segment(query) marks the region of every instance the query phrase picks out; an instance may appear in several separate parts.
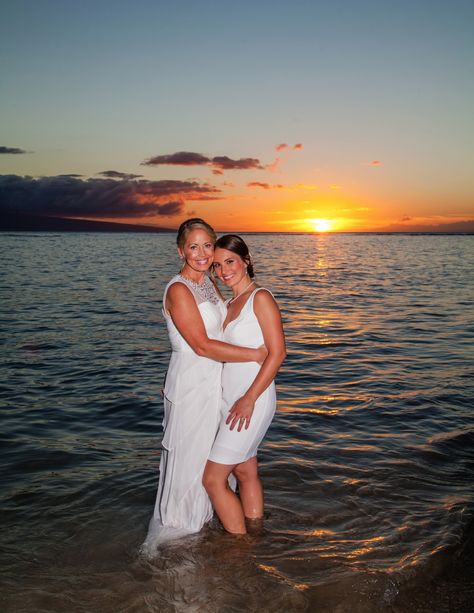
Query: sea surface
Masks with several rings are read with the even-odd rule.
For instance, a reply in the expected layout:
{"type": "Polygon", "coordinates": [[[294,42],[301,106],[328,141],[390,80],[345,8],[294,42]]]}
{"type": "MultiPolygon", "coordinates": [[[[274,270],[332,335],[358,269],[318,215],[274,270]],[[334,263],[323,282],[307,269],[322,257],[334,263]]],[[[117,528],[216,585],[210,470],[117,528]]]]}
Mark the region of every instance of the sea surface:
{"type": "Polygon", "coordinates": [[[160,453],[162,406],[160,392],[170,352],[161,309],[162,290],[179,265],[172,234],[0,234],[1,421],[0,608],[3,612],[281,612],[469,611],[474,607],[473,578],[474,370],[474,236],[420,235],[247,235],[260,283],[272,290],[282,310],[289,354],[277,378],[278,411],[259,453],[266,498],[265,532],[244,540],[225,534],[216,520],[202,532],[164,547],[155,561],[142,560],[138,554],[154,505],[160,453]]]}

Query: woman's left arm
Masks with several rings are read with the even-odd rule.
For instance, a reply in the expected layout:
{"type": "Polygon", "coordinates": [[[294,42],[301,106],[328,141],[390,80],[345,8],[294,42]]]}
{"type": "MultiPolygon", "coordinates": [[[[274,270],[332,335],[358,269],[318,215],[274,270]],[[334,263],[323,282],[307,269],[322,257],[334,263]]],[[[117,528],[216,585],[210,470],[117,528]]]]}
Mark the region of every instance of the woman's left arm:
{"type": "Polygon", "coordinates": [[[255,403],[258,398],[266,389],[274,379],[286,355],[285,341],[279,308],[270,292],[262,290],[255,293],[253,306],[255,314],[259,322],[264,338],[264,343],[268,351],[268,355],[262,364],[257,375],[245,394],[235,403],[229,413],[226,423],[230,425],[232,431],[236,425],[239,432],[244,425],[246,430],[249,426],[255,403]]]}

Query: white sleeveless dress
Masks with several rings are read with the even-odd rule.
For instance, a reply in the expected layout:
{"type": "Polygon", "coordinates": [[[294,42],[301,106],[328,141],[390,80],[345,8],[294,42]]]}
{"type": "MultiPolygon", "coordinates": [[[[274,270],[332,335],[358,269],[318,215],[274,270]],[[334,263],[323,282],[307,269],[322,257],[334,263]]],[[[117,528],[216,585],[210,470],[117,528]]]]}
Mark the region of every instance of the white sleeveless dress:
{"type": "MultiPolygon", "coordinates": [[[[244,428],[238,433],[237,426],[232,430],[226,423],[229,411],[233,405],[247,390],[259,372],[260,366],[257,362],[245,362],[243,363],[225,363],[223,368],[222,381],[222,390],[221,419],[217,436],[209,456],[210,460],[218,463],[230,465],[241,463],[256,455],[259,446],[273,418],[276,407],[275,385],[273,381],[257,399],[248,430],[244,428]]],[[[236,345],[257,348],[264,343],[261,327],[254,312],[253,305],[255,294],[259,291],[269,291],[262,288],[258,288],[252,292],[237,318],[227,324],[223,334],[223,341],[236,345]]]]}
{"type": "Polygon", "coordinates": [[[158,490],[154,512],[146,539],[141,548],[141,554],[151,558],[162,542],[200,531],[204,524],[212,518],[213,510],[208,496],[202,484],[202,475],[219,425],[220,415],[222,363],[197,355],[180,334],[165,308],[166,293],[171,285],[178,282],[185,284],[194,295],[209,338],[222,340],[222,321],[225,315],[225,306],[208,276],[200,287],[177,274],[168,284],[163,295],[163,312],[167,325],[172,352],[164,388],[164,409],[162,449],[158,490]]]}

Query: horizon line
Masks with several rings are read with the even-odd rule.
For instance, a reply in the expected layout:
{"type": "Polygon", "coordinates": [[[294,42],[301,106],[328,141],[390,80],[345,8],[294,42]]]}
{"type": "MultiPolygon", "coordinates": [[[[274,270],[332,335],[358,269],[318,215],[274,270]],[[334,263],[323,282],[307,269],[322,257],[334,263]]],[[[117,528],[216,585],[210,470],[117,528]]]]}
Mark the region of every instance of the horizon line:
{"type": "MultiPolygon", "coordinates": [[[[99,220],[73,217],[56,217],[10,211],[0,219],[0,232],[55,232],[59,233],[63,232],[144,233],[176,233],[178,228],[173,228],[146,224],[99,220]]],[[[238,229],[229,230],[215,229],[220,234],[265,234],[288,235],[322,235],[373,234],[386,235],[390,234],[461,235],[473,235],[474,231],[469,228],[463,229],[436,229],[429,226],[425,229],[409,229],[411,228],[393,230],[386,228],[358,230],[327,230],[323,231],[313,230],[250,230],[238,229]]]]}

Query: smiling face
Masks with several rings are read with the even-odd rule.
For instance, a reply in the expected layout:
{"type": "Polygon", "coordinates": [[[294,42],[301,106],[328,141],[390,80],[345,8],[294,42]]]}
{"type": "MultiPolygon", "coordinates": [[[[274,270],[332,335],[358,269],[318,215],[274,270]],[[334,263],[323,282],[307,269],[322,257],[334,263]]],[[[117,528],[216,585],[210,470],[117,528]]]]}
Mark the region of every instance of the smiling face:
{"type": "Polygon", "coordinates": [[[245,278],[248,282],[247,267],[246,262],[237,254],[229,250],[221,248],[216,248],[214,255],[214,271],[220,280],[228,287],[233,288],[237,286],[245,278]]]}
{"type": "Polygon", "coordinates": [[[178,253],[185,261],[185,265],[183,268],[183,273],[187,267],[190,274],[197,273],[203,273],[207,271],[213,262],[214,248],[214,242],[212,237],[204,230],[200,228],[196,228],[188,233],[182,247],[178,247],[178,253]]]}

